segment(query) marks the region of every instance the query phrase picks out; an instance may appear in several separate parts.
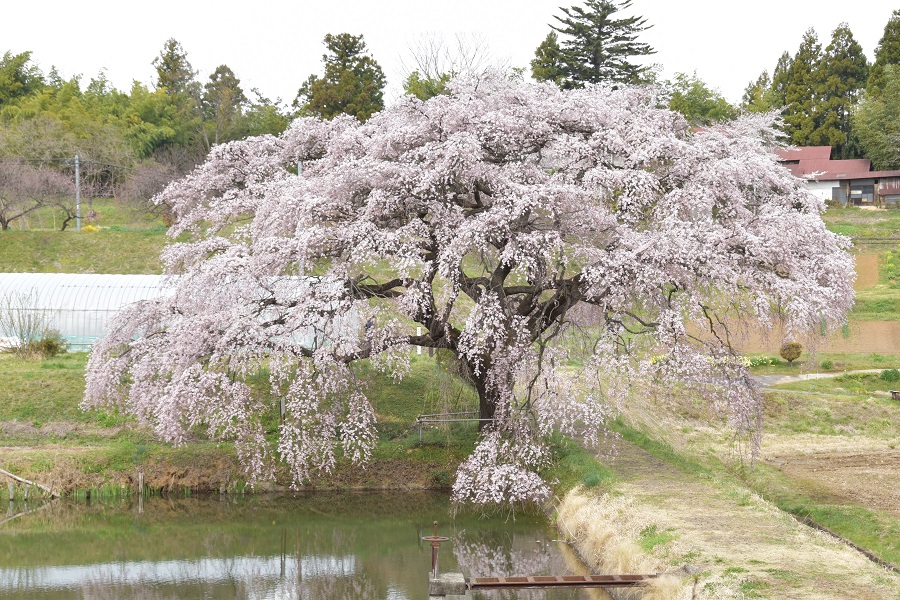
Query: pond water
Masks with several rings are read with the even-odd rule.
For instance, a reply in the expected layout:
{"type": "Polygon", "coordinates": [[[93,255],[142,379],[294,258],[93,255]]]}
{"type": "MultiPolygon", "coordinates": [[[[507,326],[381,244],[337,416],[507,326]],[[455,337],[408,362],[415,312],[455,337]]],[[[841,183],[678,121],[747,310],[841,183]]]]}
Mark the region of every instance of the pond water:
{"type": "MultiPolygon", "coordinates": [[[[440,521],[439,534],[450,537],[440,551],[440,571],[460,571],[469,576],[494,576],[587,573],[542,517],[518,516],[514,519],[449,516],[449,501],[445,494],[409,492],[405,493],[358,493],[168,499],[162,498],[93,503],[57,501],[39,506],[11,505],[8,516],[0,516],[0,597],[16,599],[144,599],[219,598],[341,600],[426,600],[431,549],[420,537],[433,534],[432,521],[440,521]]],[[[555,600],[587,598],[587,591],[555,590],[522,592],[490,591],[474,597],[483,599],[524,598],[555,600]]]]}

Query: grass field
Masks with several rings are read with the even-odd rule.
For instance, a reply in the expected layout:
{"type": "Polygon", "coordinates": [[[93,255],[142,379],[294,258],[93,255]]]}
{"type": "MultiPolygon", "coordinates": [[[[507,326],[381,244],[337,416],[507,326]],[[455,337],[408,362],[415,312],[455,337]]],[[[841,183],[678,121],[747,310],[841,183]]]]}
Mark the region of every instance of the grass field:
{"type": "Polygon", "coordinates": [[[52,213],[49,209],[32,215],[17,227],[0,233],[0,272],[38,272],[122,274],[153,274],[161,272],[160,253],[167,241],[166,229],[161,220],[108,199],[97,200],[93,204],[98,217],[82,225],[95,225],[99,231],[76,231],[74,222],[63,232],[52,227],[52,213]]]}

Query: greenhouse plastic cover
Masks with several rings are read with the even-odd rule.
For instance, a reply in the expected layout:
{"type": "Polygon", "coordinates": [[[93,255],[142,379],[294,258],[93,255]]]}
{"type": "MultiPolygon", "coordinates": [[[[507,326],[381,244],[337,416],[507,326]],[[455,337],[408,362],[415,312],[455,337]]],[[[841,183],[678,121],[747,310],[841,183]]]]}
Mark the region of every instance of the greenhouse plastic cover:
{"type": "MultiPolygon", "coordinates": [[[[127,305],[142,300],[152,299],[167,293],[174,293],[177,278],[157,275],[69,274],[46,273],[0,273],[0,303],[16,306],[16,301],[8,302],[8,298],[27,298],[30,310],[44,313],[48,322],[48,328],[57,330],[69,345],[69,349],[75,351],[88,350],[96,340],[105,335],[107,324],[118,311],[127,305]]],[[[316,278],[283,276],[272,279],[268,285],[278,289],[277,295],[290,296],[304,293],[316,278]]],[[[295,343],[306,348],[315,348],[326,342],[311,326],[290,336],[295,343]]],[[[349,317],[339,320],[339,327],[349,336],[358,329],[357,317],[354,312],[349,317]]],[[[15,339],[15,332],[6,332],[0,329],[0,347],[15,339]]]]}
{"type": "MultiPolygon", "coordinates": [[[[35,302],[32,310],[44,312],[48,319],[49,328],[58,330],[69,343],[70,350],[87,350],[96,340],[104,335],[108,320],[121,308],[136,301],[155,298],[171,289],[164,284],[164,277],[159,275],[65,274],[51,273],[0,273],[0,299],[12,296],[27,297],[35,302]]],[[[14,333],[0,331],[0,337],[11,337],[14,333]]]]}

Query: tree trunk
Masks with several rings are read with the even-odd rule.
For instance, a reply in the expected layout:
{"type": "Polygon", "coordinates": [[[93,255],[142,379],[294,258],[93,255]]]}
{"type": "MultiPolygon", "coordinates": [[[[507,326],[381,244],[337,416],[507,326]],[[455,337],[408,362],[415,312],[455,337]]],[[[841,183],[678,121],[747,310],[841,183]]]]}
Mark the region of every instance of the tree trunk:
{"type": "Polygon", "coordinates": [[[479,433],[486,431],[492,424],[496,412],[497,402],[496,396],[488,391],[483,377],[475,379],[475,387],[479,397],[479,416],[478,429],[479,433]]]}

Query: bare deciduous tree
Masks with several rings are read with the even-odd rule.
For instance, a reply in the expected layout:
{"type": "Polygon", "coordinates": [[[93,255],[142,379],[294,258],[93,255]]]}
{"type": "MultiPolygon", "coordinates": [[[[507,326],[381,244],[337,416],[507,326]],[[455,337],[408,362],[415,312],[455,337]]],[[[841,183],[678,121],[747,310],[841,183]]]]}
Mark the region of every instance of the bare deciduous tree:
{"type": "Polygon", "coordinates": [[[51,204],[63,196],[72,195],[74,184],[69,178],[55,170],[45,167],[37,167],[23,160],[5,159],[0,161],[0,229],[7,230],[12,222],[38,209],[51,204]]]}
{"type": "Polygon", "coordinates": [[[409,44],[408,56],[400,60],[402,78],[405,92],[418,96],[423,100],[431,96],[446,93],[445,85],[452,77],[480,77],[489,71],[507,72],[511,71],[509,58],[497,58],[491,52],[488,41],[484,35],[477,33],[458,33],[450,38],[432,32],[423,34],[409,44]]]}

